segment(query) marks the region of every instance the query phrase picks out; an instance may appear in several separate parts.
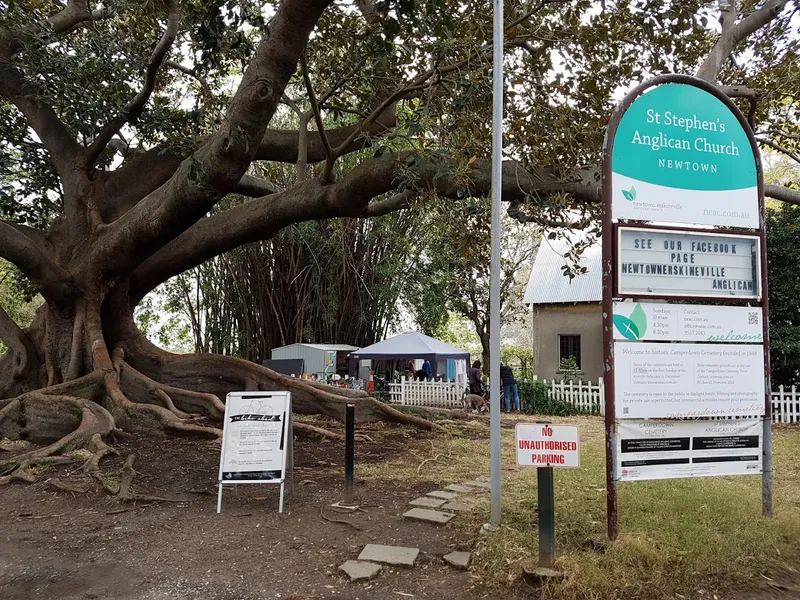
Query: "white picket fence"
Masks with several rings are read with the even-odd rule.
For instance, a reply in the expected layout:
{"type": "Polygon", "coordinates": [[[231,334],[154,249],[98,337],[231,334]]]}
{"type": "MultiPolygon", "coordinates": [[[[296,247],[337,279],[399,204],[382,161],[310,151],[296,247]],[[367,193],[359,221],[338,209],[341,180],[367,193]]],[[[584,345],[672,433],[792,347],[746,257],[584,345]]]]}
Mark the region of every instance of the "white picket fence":
{"type": "MultiPolygon", "coordinates": [[[[415,381],[404,378],[398,383],[388,384],[390,402],[403,405],[449,408],[461,407],[464,389],[454,382],[440,381],[415,381]]],[[[596,381],[537,380],[548,386],[548,394],[551,399],[573,405],[580,413],[604,415],[604,389],[602,377],[596,381]]],[[[800,423],[800,390],[795,386],[788,388],[781,386],[772,392],[773,412],[773,422],[778,423],[800,423]]]]}
{"type": "MultiPolygon", "coordinates": [[[[597,382],[585,381],[541,380],[545,385],[549,385],[548,395],[553,400],[562,402],[574,406],[579,412],[590,414],[604,414],[604,391],[602,377],[597,382]]],[[[538,377],[534,376],[534,381],[538,381],[538,377]]]]}
{"type": "MultiPolygon", "coordinates": [[[[569,382],[554,380],[541,380],[550,386],[548,391],[550,398],[567,403],[575,407],[581,412],[592,414],[604,414],[604,391],[602,377],[596,382],[569,382]]],[[[800,390],[794,385],[789,390],[780,385],[778,390],[773,390],[772,397],[773,423],[800,423],[800,390]]]]}
{"type": "Polygon", "coordinates": [[[423,381],[409,380],[403,377],[399,383],[388,383],[390,402],[403,405],[450,408],[462,406],[462,398],[465,386],[459,387],[456,382],[442,381],[423,381]]]}
{"type": "Polygon", "coordinates": [[[791,389],[786,389],[781,385],[776,392],[773,388],[772,397],[773,422],[780,423],[800,423],[800,390],[797,390],[796,386],[792,386],[791,389]]]}

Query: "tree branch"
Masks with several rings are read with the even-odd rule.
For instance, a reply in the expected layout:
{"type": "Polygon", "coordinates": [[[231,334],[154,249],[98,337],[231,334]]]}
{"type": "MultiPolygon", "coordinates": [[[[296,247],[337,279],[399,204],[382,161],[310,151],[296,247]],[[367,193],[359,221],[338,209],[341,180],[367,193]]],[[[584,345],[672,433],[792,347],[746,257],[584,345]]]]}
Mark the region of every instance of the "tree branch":
{"type": "MultiPolygon", "coordinates": [[[[135,156],[116,170],[108,173],[105,186],[107,197],[115,199],[115,206],[109,215],[104,215],[106,222],[110,222],[129,210],[145,197],[159,188],[176,172],[184,159],[190,155],[192,150],[202,149],[211,139],[206,136],[193,141],[187,140],[186,146],[180,148],[160,146],[144,151],[136,148],[135,156]],[[141,177],[142,172],[148,173],[148,177],[141,177]]],[[[255,159],[296,164],[303,155],[308,163],[316,163],[325,160],[325,153],[319,132],[307,132],[306,154],[302,154],[303,136],[301,131],[267,129],[255,155],[255,159]]],[[[345,153],[357,152],[372,145],[371,137],[381,136],[396,126],[396,114],[393,106],[388,109],[361,136],[357,138],[345,149],[345,153]]],[[[332,144],[339,144],[349,137],[357,125],[326,130],[328,138],[332,144]]]]}
{"type": "MultiPolygon", "coordinates": [[[[340,156],[367,148],[371,145],[370,137],[376,137],[384,134],[395,127],[396,123],[395,104],[386,107],[380,115],[366,127],[359,124],[326,130],[327,139],[331,147],[336,147],[336,155],[340,156]]],[[[295,164],[297,161],[300,142],[300,132],[296,130],[267,130],[255,156],[256,160],[274,161],[295,164]]],[[[325,148],[319,131],[308,132],[307,163],[314,163],[322,162],[326,159],[325,148]]]]}
{"type": "Polygon", "coordinates": [[[800,206],[800,190],[787,187],[782,185],[770,184],[766,184],[764,188],[766,196],[792,205],[800,206]]]}
{"type": "MultiPolygon", "coordinates": [[[[134,274],[133,295],[138,299],[162,282],[211,258],[241,245],[268,238],[292,223],[325,218],[377,216],[403,207],[405,202],[418,191],[427,190],[446,198],[458,198],[466,192],[475,195],[488,195],[491,182],[491,165],[478,160],[471,165],[472,173],[468,182],[457,173],[455,160],[431,161],[410,151],[365,160],[335,183],[325,186],[315,179],[302,182],[283,192],[255,200],[201,220],[140,265],[134,274]],[[405,180],[410,178],[406,192],[370,205],[372,199],[397,189],[405,180]]],[[[574,181],[560,182],[546,172],[529,173],[516,163],[510,161],[503,164],[503,198],[507,201],[535,203],[553,194],[569,193],[586,202],[600,202],[599,186],[593,179],[586,181],[576,176],[574,181]]]]}
{"type": "Polygon", "coordinates": [[[56,36],[70,32],[83,23],[89,21],[107,18],[110,14],[105,10],[90,11],[86,0],[69,0],[65,8],[41,23],[34,23],[29,26],[19,30],[0,29],[0,94],[17,106],[46,148],[59,175],[65,178],[73,174],[75,159],[83,154],[84,150],[51,107],[40,101],[41,94],[39,87],[34,83],[26,80],[21,71],[12,65],[12,57],[42,33],[56,36]]]}
{"type": "Polygon", "coordinates": [[[274,183],[248,174],[245,174],[234,189],[233,193],[239,194],[245,196],[256,198],[278,193],[284,191],[281,187],[274,183]]]}
{"type": "Polygon", "coordinates": [[[303,77],[306,88],[311,109],[323,147],[325,154],[325,165],[321,179],[325,183],[329,182],[335,162],[336,158],[333,153],[325,131],[323,120],[313,87],[311,82],[305,57],[303,54],[300,59],[300,63],[303,77]]]}
{"type": "Polygon", "coordinates": [[[418,194],[410,191],[405,191],[384,199],[369,202],[364,210],[363,217],[376,217],[385,215],[400,210],[408,208],[413,200],[418,194]]]}
{"type": "Polygon", "coordinates": [[[50,157],[51,161],[57,172],[62,178],[69,180],[75,173],[74,169],[76,158],[82,155],[84,151],[72,134],[53,109],[40,101],[41,91],[38,85],[25,79],[22,73],[8,62],[6,57],[0,55],[0,95],[14,104],[24,116],[30,126],[42,142],[50,157]]]}
{"type": "Polygon", "coordinates": [[[765,145],[782,154],[790,158],[800,164],[800,153],[794,152],[786,148],[785,147],[770,140],[762,138],[757,138],[757,141],[761,144],[765,145]]]}
{"type": "Polygon", "coordinates": [[[196,68],[189,68],[175,61],[167,60],[164,64],[168,67],[179,71],[195,79],[200,85],[203,91],[207,96],[211,96],[211,89],[206,78],[198,74],[196,68]]]}
{"type": "Polygon", "coordinates": [[[722,25],[722,33],[705,60],[696,73],[696,77],[712,83],[716,82],[719,72],[726,61],[740,43],[757,30],[767,25],[778,16],[786,5],[789,0],[769,0],[759,9],[737,22],[736,0],[727,0],[727,8],[723,10],[722,25]]]}
{"type": "Polygon", "coordinates": [[[73,269],[79,276],[96,277],[99,272],[110,278],[128,272],[136,267],[151,254],[178,236],[206,214],[224,195],[236,186],[255,157],[285,88],[295,71],[308,39],[323,11],[332,0],[283,0],[269,24],[268,32],[259,44],[229,105],[219,130],[204,145],[185,160],[165,184],[150,194],[133,208],[101,231],[73,269]]]}
{"type": "Polygon", "coordinates": [[[40,245],[18,228],[8,223],[0,221],[0,256],[18,267],[30,280],[46,299],[58,302],[71,294],[72,288],[72,281],[68,273],[48,258],[40,245]]]}
{"type": "Polygon", "coordinates": [[[121,112],[106,125],[89,148],[86,159],[86,166],[92,166],[111,140],[124,125],[129,122],[135,122],[139,117],[155,88],[158,71],[174,41],[179,27],[180,15],[177,0],[165,0],[168,10],[168,16],[166,28],[151,56],[146,70],[144,86],[134,98],[123,108],[121,112]]]}

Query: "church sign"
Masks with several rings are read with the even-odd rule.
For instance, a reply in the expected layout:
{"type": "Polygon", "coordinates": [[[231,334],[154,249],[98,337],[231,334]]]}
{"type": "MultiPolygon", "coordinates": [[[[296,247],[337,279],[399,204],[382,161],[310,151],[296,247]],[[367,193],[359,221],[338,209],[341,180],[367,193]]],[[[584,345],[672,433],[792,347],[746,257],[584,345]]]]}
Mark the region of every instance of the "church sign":
{"type": "Polygon", "coordinates": [[[757,141],[744,115],[719,88],[691,76],[661,75],[636,87],[625,96],[610,119],[604,144],[601,182],[603,205],[602,233],[604,408],[606,436],[607,526],[612,541],[618,534],[618,481],[740,474],[762,474],[762,514],[772,515],[771,396],[763,178],[757,141]]]}
{"type": "Polygon", "coordinates": [[[675,83],[651,88],[634,100],[627,109],[616,131],[611,164],[612,218],[758,229],[759,225],[759,198],[756,168],[748,135],[735,114],[715,95],[692,85],[675,83]]]}
{"type": "Polygon", "coordinates": [[[617,263],[618,297],[633,297],[733,299],[760,299],[759,236],[726,234],[697,231],[682,231],[651,228],[618,226],[617,263]]]}

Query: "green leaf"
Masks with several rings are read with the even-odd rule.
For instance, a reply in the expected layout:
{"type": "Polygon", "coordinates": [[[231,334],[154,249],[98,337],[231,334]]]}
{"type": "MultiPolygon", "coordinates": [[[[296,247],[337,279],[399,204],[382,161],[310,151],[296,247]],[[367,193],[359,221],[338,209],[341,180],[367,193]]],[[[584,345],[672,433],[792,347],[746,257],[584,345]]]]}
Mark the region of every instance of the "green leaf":
{"type": "Polygon", "coordinates": [[[630,319],[635,326],[639,333],[639,338],[644,337],[647,330],[647,318],[645,313],[643,309],[640,304],[637,304],[631,314],[630,319]]]}
{"type": "Polygon", "coordinates": [[[631,186],[633,187],[629,190],[622,190],[622,193],[626,200],[631,201],[635,200],[636,198],[636,192],[635,187],[631,186]]]}
{"type": "Polygon", "coordinates": [[[640,337],[638,329],[631,319],[622,315],[616,314],[613,317],[613,321],[615,326],[622,336],[629,340],[638,340],[640,337]]]}

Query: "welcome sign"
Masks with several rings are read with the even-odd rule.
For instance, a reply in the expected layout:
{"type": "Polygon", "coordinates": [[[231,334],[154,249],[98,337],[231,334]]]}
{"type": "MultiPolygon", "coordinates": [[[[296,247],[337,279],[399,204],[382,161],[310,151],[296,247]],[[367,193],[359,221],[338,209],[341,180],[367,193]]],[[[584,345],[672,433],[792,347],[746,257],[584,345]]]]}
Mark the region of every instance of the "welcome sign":
{"type": "Polygon", "coordinates": [[[735,115],[714,95],[695,86],[678,83],[667,83],[650,89],[634,100],[622,116],[617,129],[611,156],[612,218],[718,226],[729,226],[756,229],[760,226],[759,215],[757,172],[748,136],[735,115]]]}
{"type": "Polygon", "coordinates": [[[759,344],[763,342],[763,309],[759,307],[731,306],[715,306],[692,304],[670,304],[659,302],[614,302],[613,326],[614,324],[614,340],[643,341],[679,341],[743,343],[754,343],[759,344]]]}

